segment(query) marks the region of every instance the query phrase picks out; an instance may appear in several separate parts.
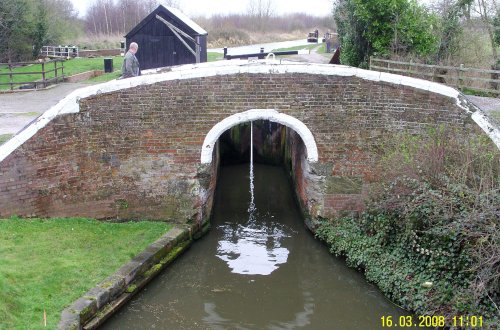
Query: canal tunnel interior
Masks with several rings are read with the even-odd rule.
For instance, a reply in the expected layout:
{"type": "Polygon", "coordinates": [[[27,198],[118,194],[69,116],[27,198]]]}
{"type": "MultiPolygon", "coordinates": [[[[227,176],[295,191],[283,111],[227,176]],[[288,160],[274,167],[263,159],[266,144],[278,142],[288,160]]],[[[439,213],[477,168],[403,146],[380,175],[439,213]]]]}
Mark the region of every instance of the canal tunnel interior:
{"type": "Polygon", "coordinates": [[[307,158],[305,146],[299,134],[287,126],[267,120],[255,120],[236,125],[222,133],[217,142],[218,162],[212,163],[222,167],[246,164],[250,163],[251,129],[253,129],[253,160],[254,164],[260,164],[269,166],[282,167],[288,177],[289,185],[288,189],[292,189],[296,204],[304,214],[304,208],[306,195],[304,188],[306,184],[305,179],[307,176],[304,171],[306,167],[307,158]]]}
{"type": "Polygon", "coordinates": [[[254,163],[279,166],[283,165],[284,157],[284,139],[286,136],[286,126],[266,120],[258,120],[251,123],[247,122],[234,126],[222,134],[219,140],[219,149],[221,166],[249,163],[250,157],[251,134],[250,133],[251,126],[253,126],[253,139],[254,163]]]}

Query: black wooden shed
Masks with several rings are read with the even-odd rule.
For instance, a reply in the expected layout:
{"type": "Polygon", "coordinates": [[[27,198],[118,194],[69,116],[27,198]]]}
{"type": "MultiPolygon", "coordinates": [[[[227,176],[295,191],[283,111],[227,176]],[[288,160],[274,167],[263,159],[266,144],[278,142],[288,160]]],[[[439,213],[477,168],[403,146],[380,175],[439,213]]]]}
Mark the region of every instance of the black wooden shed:
{"type": "Polygon", "coordinates": [[[199,62],[207,62],[207,32],[197,24],[177,9],[160,5],[145,18],[125,36],[126,40],[126,49],[128,50],[130,43],[135,42],[139,45],[139,49],[136,55],[139,61],[141,70],[176,65],[194,63],[198,62],[195,54],[198,50],[199,62]]]}

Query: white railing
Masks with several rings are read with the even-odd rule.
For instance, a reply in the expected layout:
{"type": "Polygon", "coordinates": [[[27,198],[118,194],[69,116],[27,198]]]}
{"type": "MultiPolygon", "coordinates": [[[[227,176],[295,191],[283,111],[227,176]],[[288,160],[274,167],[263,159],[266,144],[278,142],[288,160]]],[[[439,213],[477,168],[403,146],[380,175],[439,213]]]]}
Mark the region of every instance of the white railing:
{"type": "Polygon", "coordinates": [[[77,57],[79,56],[78,51],[78,47],[74,46],[43,46],[41,50],[41,56],[55,58],[66,58],[77,57]]]}

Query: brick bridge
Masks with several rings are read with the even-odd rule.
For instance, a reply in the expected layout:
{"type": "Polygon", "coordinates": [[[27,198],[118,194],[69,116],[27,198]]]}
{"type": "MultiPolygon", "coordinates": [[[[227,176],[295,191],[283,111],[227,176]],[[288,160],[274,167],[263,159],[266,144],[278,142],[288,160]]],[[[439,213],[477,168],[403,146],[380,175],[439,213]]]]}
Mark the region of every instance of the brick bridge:
{"type": "Polygon", "coordinates": [[[425,134],[429,127],[444,125],[466,133],[489,134],[495,144],[500,145],[498,129],[489,124],[488,118],[453,89],[436,83],[395,75],[340,66],[271,61],[244,61],[208,63],[175,67],[166,71],[89,87],[75,91],[0,148],[0,217],[15,215],[26,217],[82,216],[95,218],[154,219],[202,224],[209,219],[219,160],[218,139],[223,132],[239,124],[253,120],[268,120],[283,125],[283,140],[298,197],[305,214],[314,217],[328,217],[343,211],[361,211],[368,184],[377,178],[376,168],[381,155],[376,152],[381,142],[393,138],[402,131],[414,134],[425,134]]]}

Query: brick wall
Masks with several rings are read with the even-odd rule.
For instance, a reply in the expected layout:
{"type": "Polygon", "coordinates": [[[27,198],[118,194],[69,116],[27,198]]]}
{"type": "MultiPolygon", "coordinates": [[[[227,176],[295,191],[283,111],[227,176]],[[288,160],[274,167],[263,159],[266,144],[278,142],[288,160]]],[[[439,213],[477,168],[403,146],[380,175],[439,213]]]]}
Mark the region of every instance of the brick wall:
{"type": "Polygon", "coordinates": [[[80,112],[57,117],[0,163],[0,218],[16,214],[22,216],[85,216],[97,218],[148,219],[200,222],[208,218],[215,181],[217,161],[209,165],[200,165],[201,147],[205,136],[212,127],[227,116],[251,109],[275,109],[299,119],[312,131],[318,147],[319,163],[295,162],[304,175],[299,175],[303,203],[313,216],[329,216],[342,211],[357,211],[363,208],[362,198],[366,185],[377,176],[374,169],[378,159],[377,148],[379,142],[402,130],[417,134],[424,133],[428,126],[443,125],[469,130],[478,129],[464,110],[456,106],[456,99],[410,87],[366,80],[354,77],[325,76],[302,73],[270,74],[252,74],[248,73],[179,80],[171,80],[93,96],[80,100],[80,112]]]}

